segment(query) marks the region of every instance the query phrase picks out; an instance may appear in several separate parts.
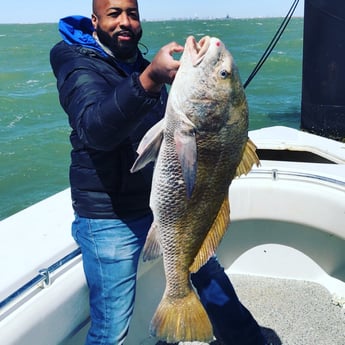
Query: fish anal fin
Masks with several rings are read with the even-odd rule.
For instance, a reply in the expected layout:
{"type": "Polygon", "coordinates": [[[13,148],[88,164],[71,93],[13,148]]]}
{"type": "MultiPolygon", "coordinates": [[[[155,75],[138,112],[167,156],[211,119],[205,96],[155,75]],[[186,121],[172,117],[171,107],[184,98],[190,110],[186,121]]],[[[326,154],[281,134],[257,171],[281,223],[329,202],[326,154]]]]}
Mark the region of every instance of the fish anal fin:
{"type": "Polygon", "coordinates": [[[156,259],[162,255],[162,249],[160,243],[158,227],[157,223],[153,222],[147,236],[143,251],[143,261],[147,261],[156,259]]]}
{"type": "Polygon", "coordinates": [[[254,143],[249,139],[248,140],[244,149],[242,159],[236,170],[236,176],[240,176],[243,174],[248,174],[251,169],[252,169],[253,165],[260,166],[260,161],[256,153],[256,147],[254,143]]]}
{"type": "Polygon", "coordinates": [[[163,138],[164,126],[165,126],[164,119],[163,119],[157,123],[152,127],[150,128],[142,139],[138,147],[137,152],[139,155],[133,165],[130,171],[133,173],[138,171],[143,168],[149,163],[155,161],[158,155],[163,138]]]}
{"type": "Polygon", "coordinates": [[[150,330],[151,335],[170,344],[171,343],[188,342],[196,341],[210,343],[213,338],[213,332],[211,323],[205,310],[200,301],[193,290],[191,289],[190,293],[181,298],[169,298],[168,296],[164,295],[151,321],[150,330]]]}
{"type": "Polygon", "coordinates": [[[222,239],[226,231],[230,221],[230,206],[228,196],[227,194],[217,215],[215,220],[204,241],[193,263],[190,267],[190,272],[194,273],[198,271],[209,259],[214,254],[222,239]]]}

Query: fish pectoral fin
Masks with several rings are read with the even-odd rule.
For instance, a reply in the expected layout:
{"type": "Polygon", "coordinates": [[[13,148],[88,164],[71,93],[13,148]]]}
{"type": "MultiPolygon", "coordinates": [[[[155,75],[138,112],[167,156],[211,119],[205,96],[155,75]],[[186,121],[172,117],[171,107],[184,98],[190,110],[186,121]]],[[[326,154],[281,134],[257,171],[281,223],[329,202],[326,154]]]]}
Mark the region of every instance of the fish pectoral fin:
{"type": "Polygon", "coordinates": [[[194,273],[198,271],[209,259],[213,255],[214,255],[226,231],[230,221],[230,207],[228,195],[227,194],[224,200],[215,220],[204,241],[193,263],[190,267],[190,272],[194,273]]]}
{"type": "Polygon", "coordinates": [[[196,178],[197,168],[197,147],[195,133],[195,128],[192,122],[188,121],[182,121],[181,126],[174,133],[174,138],[176,147],[176,151],[179,159],[185,184],[186,185],[187,197],[190,198],[192,194],[194,187],[196,178]]]}
{"type": "Polygon", "coordinates": [[[248,174],[252,168],[255,163],[257,165],[255,166],[260,166],[260,161],[256,153],[256,147],[254,143],[248,138],[248,140],[244,149],[242,159],[236,170],[236,176],[240,176],[243,174],[248,174]]]}
{"type": "Polygon", "coordinates": [[[162,250],[159,237],[158,224],[154,222],[153,222],[147,236],[143,251],[143,261],[147,261],[156,259],[162,255],[162,250]]]}
{"type": "Polygon", "coordinates": [[[155,161],[158,155],[159,151],[163,138],[163,134],[165,126],[164,118],[157,123],[151,128],[150,128],[142,139],[138,147],[137,152],[139,155],[133,165],[130,171],[133,173],[138,171],[143,168],[149,163],[155,161]]]}

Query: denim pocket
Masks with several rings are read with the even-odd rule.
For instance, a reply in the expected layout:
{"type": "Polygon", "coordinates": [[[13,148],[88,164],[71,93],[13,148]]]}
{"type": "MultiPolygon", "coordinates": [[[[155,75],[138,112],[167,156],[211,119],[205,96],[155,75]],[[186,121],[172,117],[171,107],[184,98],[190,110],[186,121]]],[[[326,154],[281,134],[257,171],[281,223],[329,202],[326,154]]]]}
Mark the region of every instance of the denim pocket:
{"type": "Polygon", "coordinates": [[[72,236],[74,239],[78,244],[79,246],[78,235],[80,224],[80,217],[77,215],[75,215],[75,218],[73,222],[72,221],[71,232],[72,236]]]}

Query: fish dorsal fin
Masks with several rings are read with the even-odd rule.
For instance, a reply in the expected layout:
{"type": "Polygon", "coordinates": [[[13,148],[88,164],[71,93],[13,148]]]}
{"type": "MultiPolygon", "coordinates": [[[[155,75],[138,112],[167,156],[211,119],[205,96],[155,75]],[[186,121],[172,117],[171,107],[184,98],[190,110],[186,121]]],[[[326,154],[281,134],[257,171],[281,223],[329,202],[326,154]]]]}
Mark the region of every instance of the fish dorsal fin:
{"type": "Polygon", "coordinates": [[[161,256],[162,254],[162,250],[159,237],[158,224],[154,222],[153,222],[147,236],[143,251],[143,260],[146,261],[153,260],[161,256]]]}
{"type": "Polygon", "coordinates": [[[190,272],[194,273],[198,271],[209,259],[215,252],[217,248],[227,229],[228,225],[230,221],[230,206],[228,196],[227,194],[224,200],[215,220],[204,241],[193,263],[190,267],[190,272]]]}
{"type": "Polygon", "coordinates": [[[163,138],[163,134],[165,126],[164,119],[163,119],[150,128],[142,139],[138,147],[137,152],[139,155],[133,165],[131,169],[132,173],[137,171],[145,167],[149,163],[156,160],[163,138]]]}
{"type": "Polygon", "coordinates": [[[175,130],[174,135],[174,139],[176,147],[176,151],[179,159],[185,184],[186,185],[187,197],[190,198],[194,188],[196,178],[197,168],[197,147],[195,133],[195,127],[193,123],[184,115],[181,122],[179,127],[175,130]]]}
{"type": "Polygon", "coordinates": [[[248,174],[254,164],[258,166],[260,165],[260,161],[256,153],[256,147],[254,143],[248,138],[248,140],[244,149],[242,159],[236,170],[236,176],[240,176],[243,174],[248,174]]]}

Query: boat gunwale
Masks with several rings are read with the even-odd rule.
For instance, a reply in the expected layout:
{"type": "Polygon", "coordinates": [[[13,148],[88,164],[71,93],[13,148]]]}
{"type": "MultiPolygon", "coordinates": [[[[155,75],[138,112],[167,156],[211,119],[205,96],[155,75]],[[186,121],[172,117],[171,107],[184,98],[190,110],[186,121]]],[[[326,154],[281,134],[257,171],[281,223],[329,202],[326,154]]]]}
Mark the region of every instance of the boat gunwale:
{"type": "Polygon", "coordinates": [[[58,260],[51,265],[47,268],[43,268],[39,270],[37,275],[22,285],[2,300],[0,302],[0,321],[5,318],[10,311],[18,305],[21,305],[21,303],[29,294],[35,290],[39,289],[41,290],[47,288],[53,284],[52,276],[56,278],[59,272],[69,265],[77,261],[78,263],[81,259],[81,251],[79,247],[58,260]]]}

